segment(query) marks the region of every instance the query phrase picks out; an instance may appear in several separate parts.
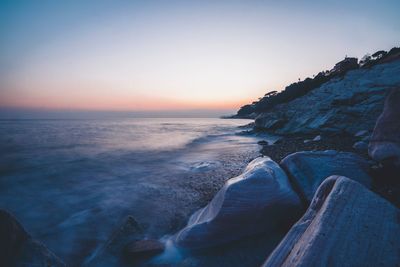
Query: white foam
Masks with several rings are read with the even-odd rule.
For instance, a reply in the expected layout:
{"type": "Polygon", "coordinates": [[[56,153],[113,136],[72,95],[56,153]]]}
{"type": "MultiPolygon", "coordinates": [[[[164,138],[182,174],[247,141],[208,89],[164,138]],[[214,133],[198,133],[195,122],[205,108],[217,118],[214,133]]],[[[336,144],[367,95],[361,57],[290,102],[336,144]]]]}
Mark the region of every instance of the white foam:
{"type": "Polygon", "coordinates": [[[183,251],[182,251],[175,246],[171,236],[166,236],[159,240],[165,244],[165,249],[163,253],[161,255],[157,256],[153,259],[151,261],[152,264],[172,264],[180,262],[183,258],[183,251]]]}

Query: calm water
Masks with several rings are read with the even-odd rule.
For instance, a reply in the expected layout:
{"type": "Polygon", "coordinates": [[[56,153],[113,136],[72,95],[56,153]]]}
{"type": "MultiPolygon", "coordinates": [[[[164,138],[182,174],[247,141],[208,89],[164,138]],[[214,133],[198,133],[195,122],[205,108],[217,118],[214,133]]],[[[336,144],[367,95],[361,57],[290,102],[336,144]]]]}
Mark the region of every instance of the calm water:
{"type": "Polygon", "coordinates": [[[248,120],[194,119],[115,119],[113,120],[30,120],[0,121],[0,208],[8,209],[15,215],[33,236],[42,241],[65,261],[73,265],[78,264],[109,236],[112,231],[125,216],[131,214],[144,228],[149,236],[157,238],[174,231],[184,225],[189,215],[207,202],[226,179],[238,174],[248,161],[258,155],[257,137],[234,134],[241,131],[237,126],[247,124],[248,120]]]}

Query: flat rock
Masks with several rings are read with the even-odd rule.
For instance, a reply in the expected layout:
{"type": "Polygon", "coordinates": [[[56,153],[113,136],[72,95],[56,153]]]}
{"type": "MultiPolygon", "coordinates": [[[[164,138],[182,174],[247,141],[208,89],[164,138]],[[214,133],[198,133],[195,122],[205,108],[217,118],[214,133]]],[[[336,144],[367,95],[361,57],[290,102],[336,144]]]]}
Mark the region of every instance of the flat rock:
{"type": "Polygon", "coordinates": [[[303,209],[301,202],[297,194],[293,190],[286,175],[279,165],[267,157],[262,157],[254,160],[248,165],[243,174],[237,177],[228,180],[222,188],[207,206],[194,213],[191,217],[186,227],[177,233],[174,237],[174,243],[179,247],[191,249],[196,249],[214,246],[238,239],[261,232],[273,232],[280,228],[290,225],[300,216],[303,209]]]}
{"type": "Polygon", "coordinates": [[[332,176],[325,180],[318,190],[309,208],[302,218],[296,223],[263,265],[265,267],[294,266],[361,266],[365,267],[388,266],[397,266],[400,262],[400,226],[399,222],[400,210],[395,207],[388,202],[351,179],[339,176],[332,176]]]}
{"type": "Polygon", "coordinates": [[[377,161],[384,163],[392,163],[400,167],[400,87],[395,89],[392,89],[386,98],[383,111],[376,123],[369,145],[369,155],[377,161]]]}
{"type": "Polygon", "coordinates": [[[368,187],[370,187],[372,180],[368,173],[369,169],[369,165],[368,161],[353,153],[347,152],[340,152],[332,150],[327,150],[325,151],[305,151],[294,153],[288,156],[281,161],[280,165],[286,172],[293,185],[305,202],[309,203],[313,197],[317,189],[326,177],[333,175],[344,175],[363,184],[368,187]]]}
{"type": "Polygon", "coordinates": [[[49,267],[60,267],[65,265],[59,258],[38,241],[34,240],[17,220],[15,217],[5,210],[0,210],[0,266],[9,266],[24,267],[28,266],[49,267]]]}

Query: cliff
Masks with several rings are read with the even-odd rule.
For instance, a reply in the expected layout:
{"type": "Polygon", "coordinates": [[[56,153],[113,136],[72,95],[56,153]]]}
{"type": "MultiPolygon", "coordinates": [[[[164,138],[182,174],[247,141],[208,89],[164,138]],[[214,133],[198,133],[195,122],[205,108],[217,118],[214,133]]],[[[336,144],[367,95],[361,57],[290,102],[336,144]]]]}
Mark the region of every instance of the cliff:
{"type": "Polygon", "coordinates": [[[255,118],[255,129],[260,130],[265,130],[281,134],[290,134],[299,133],[304,134],[320,132],[347,132],[353,134],[361,130],[372,130],[375,122],[382,109],[386,90],[400,85],[400,48],[394,48],[388,52],[379,51],[370,56],[365,58],[358,64],[356,59],[348,58],[336,64],[332,70],[321,72],[312,79],[308,78],[301,82],[295,83],[287,87],[280,93],[270,92],[258,101],[240,108],[236,117],[255,118]]]}

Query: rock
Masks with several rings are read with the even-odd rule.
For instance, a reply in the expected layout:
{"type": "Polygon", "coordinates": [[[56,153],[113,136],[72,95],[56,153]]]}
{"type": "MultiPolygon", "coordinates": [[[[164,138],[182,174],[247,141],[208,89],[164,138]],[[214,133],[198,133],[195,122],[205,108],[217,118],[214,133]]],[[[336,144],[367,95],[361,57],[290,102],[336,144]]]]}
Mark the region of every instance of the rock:
{"type": "Polygon", "coordinates": [[[395,207],[385,200],[368,190],[360,184],[345,177],[333,176],[325,180],[318,190],[310,206],[304,215],[291,229],[275,250],[271,254],[263,266],[268,267],[291,266],[363,266],[367,267],[384,266],[398,266],[400,259],[400,238],[400,226],[399,222],[400,210],[395,207]]]}
{"type": "Polygon", "coordinates": [[[267,141],[263,140],[259,141],[258,140],[258,144],[264,146],[270,145],[269,144],[267,141]]]}
{"type": "Polygon", "coordinates": [[[143,240],[135,241],[129,244],[125,247],[125,254],[127,258],[133,261],[144,258],[149,258],[163,252],[165,248],[164,244],[157,240],[147,239],[149,240],[143,240]]]}
{"type": "Polygon", "coordinates": [[[302,142],[305,143],[305,144],[311,142],[313,140],[307,139],[302,142]]]}
{"type": "Polygon", "coordinates": [[[362,141],[357,141],[359,142],[356,142],[353,146],[354,149],[360,152],[364,152],[368,151],[368,144],[366,142],[362,141]]]}
{"type": "Polygon", "coordinates": [[[369,142],[371,137],[370,135],[366,135],[366,136],[362,138],[362,141],[367,142],[369,142]]]}
{"type": "Polygon", "coordinates": [[[0,266],[14,266],[19,267],[25,266],[52,267],[65,266],[65,264],[42,244],[31,237],[13,215],[4,210],[0,210],[0,266]]]}
{"type": "Polygon", "coordinates": [[[105,244],[98,248],[89,259],[85,262],[84,266],[103,267],[121,266],[123,261],[125,260],[125,248],[133,242],[144,238],[142,229],[136,221],[132,216],[127,216],[124,220],[122,224],[112,233],[111,237],[107,240],[105,244]]]}
{"type": "Polygon", "coordinates": [[[385,101],[384,109],[377,121],[369,145],[369,155],[375,160],[384,163],[392,163],[395,165],[400,166],[400,87],[391,90],[385,101]]]}
{"type": "Polygon", "coordinates": [[[16,258],[23,244],[29,237],[28,233],[23,228],[19,223],[11,214],[4,210],[0,210],[0,237],[1,235],[0,244],[0,266],[11,266],[16,260],[16,258]]]}
{"type": "Polygon", "coordinates": [[[332,150],[327,150],[325,151],[306,151],[294,153],[288,156],[281,161],[281,166],[287,173],[294,187],[306,203],[309,203],[313,197],[317,189],[326,177],[333,175],[344,175],[363,184],[369,188],[371,184],[371,178],[368,173],[369,169],[369,165],[368,161],[353,153],[347,152],[340,152],[332,150]]]}
{"type": "Polygon", "coordinates": [[[242,175],[228,180],[222,188],[207,206],[194,213],[189,220],[187,226],[177,233],[174,237],[174,243],[179,247],[190,249],[196,249],[214,246],[255,234],[263,232],[275,232],[279,229],[285,228],[292,223],[300,216],[303,209],[301,202],[297,194],[293,191],[286,175],[279,165],[267,157],[254,159],[247,167],[242,175]]]}
{"type": "Polygon", "coordinates": [[[322,139],[320,135],[319,135],[315,137],[312,141],[320,141],[322,139]]]}
{"type": "Polygon", "coordinates": [[[66,265],[52,252],[44,245],[40,242],[31,238],[24,242],[20,253],[18,256],[17,264],[14,266],[19,267],[33,266],[42,267],[65,267],[66,265]]]}
{"type": "Polygon", "coordinates": [[[239,129],[248,128],[253,128],[255,126],[254,123],[255,122],[251,122],[245,125],[238,126],[239,129]]]}
{"type": "Polygon", "coordinates": [[[360,137],[364,136],[369,132],[366,130],[362,130],[358,131],[355,135],[355,137],[360,137]]]}
{"type": "Polygon", "coordinates": [[[350,71],[342,78],[334,78],[304,95],[286,103],[276,105],[270,110],[259,113],[255,121],[255,128],[263,130],[265,129],[273,131],[277,134],[311,134],[323,132],[336,133],[346,132],[353,135],[362,130],[372,131],[374,127],[376,120],[381,112],[387,88],[396,87],[400,86],[400,59],[386,64],[376,65],[369,69],[359,69],[350,71]]]}

